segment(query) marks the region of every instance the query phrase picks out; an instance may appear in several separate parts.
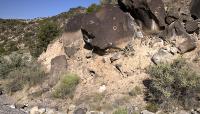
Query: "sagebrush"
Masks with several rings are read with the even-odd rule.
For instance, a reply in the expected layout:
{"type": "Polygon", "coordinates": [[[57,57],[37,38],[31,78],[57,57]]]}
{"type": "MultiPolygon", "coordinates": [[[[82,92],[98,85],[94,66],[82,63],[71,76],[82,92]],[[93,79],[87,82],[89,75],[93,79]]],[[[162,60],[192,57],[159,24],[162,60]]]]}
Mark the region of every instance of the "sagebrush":
{"type": "Polygon", "coordinates": [[[8,93],[16,92],[17,91],[23,89],[26,85],[26,87],[30,87],[40,83],[42,83],[43,80],[45,76],[45,72],[43,71],[41,66],[34,59],[29,56],[26,56],[20,53],[14,52],[8,56],[0,57],[0,79],[3,79],[6,83],[3,84],[1,88],[5,88],[3,89],[8,93]]]}
{"type": "Polygon", "coordinates": [[[151,77],[149,86],[147,87],[148,89],[148,100],[154,103],[159,104],[160,108],[167,109],[171,110],[173,108],[178,107],[182,107],[186,109],[194,108],[200,106],[199,100],[200,96],[200,74],[196,71],[194,69],[191,64],[190,64],[184,59],[178,59],[171,63],[172,64],[166,63],[164,64],[160,64],[156,66],[152,66],[148,69],[148,73],[149,73],[151,77]]]}
{"type": "Polygon", "coordinates": [[[53,93],[53,96],[56,98],[64,98],[68,96],[73,95],[74,90],[75,90],[77,85],[78,85],[80,78],[75,74],[68,74],[64,76],[63,76],[60,81],[59,80],[57,87],[56,85],[55,89],[53,93]]]}

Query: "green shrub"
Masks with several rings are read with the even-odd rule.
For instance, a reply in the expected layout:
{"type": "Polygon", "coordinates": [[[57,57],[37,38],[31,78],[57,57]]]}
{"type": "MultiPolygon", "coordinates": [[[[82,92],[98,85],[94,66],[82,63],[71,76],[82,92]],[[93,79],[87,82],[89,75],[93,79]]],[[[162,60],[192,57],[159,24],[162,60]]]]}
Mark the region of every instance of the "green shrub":
{"type": "Polygon", "coordinates": [[[154,103],[148,103],[146,106],[146,110],[153,112],[157,112],[159,108],[158,104],[154,103]]]}
{"type": "Polygon", "coordinates": [[[69,95],[73,95],[74,89],[75,91],[77,84],[78,86],[79,80],[80,80],[78,76],[74,74],[68,74],[66,75],[59,81],[57,86],[55,87],[55,91],[53,92],[53,96],[56,98],[64,98],[68,96],[69,95]]]}
{"type": "Polygon", "coordinates": [[[22,89],[26,86],[30,87],[40,83],[42,83],[45,74],[40,65],[34,60],[22,54],[16,53],[12,53],[12,54],[6,57],[0,57],[0,79],[4,79],[6,82],[6,83],[2,85],[4,89],[7,93],[12,93],[22,89]]]}
{"type": "Polygon", "coordinates": [[[179,59],[172,62],[174,63],[168,64],[160,64],[156,66],[151,66],[148,70],[149,75],[150,73],[151,78],[150,85],[149,83],[148,90],[148,96],[150,101],[154,103],[159,104],[162,108],[167,109],[171,109],[177,107],[175,106],[180,106],[184,108],[192,108],[196,107],[200,105],[198,100],[200,96],[199,97],[200,89],[200,75],[196,72],[194,70],[191,64],[187,63],[184,59],[179,59]]]}
{"type": "Polygon", "coordinates": [[[95,4],[93,4],[87,8],[86,12],[89,13],[95,12],[99,10],[101,7],[102,6],[95,4]]]}
{"type": "Polygon", "coordinates": [[[129,93],[130,96],[136,96],[142,94],[142,91],[140,87],[139,86],[135,86],[129,93]]]}
{"type": "Polygon", "coordinates": [[[37,57],[44,51],[46,51],[48,44],[52,41],[59,35],[61,31],[57,23],[54,23],[50,21],[44,21],[40,23],[42,25],[39,28],[39,29],[38,33],[36,37],[37,37],[36,42],[29,47],[31,51],[32,56],[37,57]]]}
{"type": "Polygon", "coordinates": [[[117,110],[112,113],[114,114],[128,114],[128,112],[126,108],[121,108],[117,109],[117,110]]]}

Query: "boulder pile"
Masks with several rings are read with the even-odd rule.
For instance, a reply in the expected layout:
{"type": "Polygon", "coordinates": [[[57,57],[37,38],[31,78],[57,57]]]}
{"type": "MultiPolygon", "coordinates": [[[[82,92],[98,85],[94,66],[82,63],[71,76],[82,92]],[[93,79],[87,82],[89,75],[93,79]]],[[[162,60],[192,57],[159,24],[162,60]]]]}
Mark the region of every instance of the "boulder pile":
{"type": "Polygon", "coordinates": [[[74,32],[80,30],[82,31],[84,41],[87,46],[91,47],[90,49],[106,50],[111,48],[118,49],[122,49],[131,43],[134,39],[138,37],[143,38],[144,35],[154,35],[154,37],[158,37],[168,42],[174,42],[175,37],[179,36],[183,39],[178,43],[180,44],[175,45],[181,54],[192,50],[196,48],[196,38],[190,35],[194,33],[198,34],[199,30],[198,22],[199,24],[200,11],[199,7],[200,3],[198,0],[192,0],[190,4],[190,8],[186,9],[192,13],[187,14],[183,13],[185,9],[180,9],[180,11],[176,10],[176,8],[170,8],[166,9],[165,6],[166,4],[161,0],[119,0],[117,5],[104,5],[98,10],[91,13],[88,13],[75,16],[69,20],[65,27],[66,32],[74,32]]]}

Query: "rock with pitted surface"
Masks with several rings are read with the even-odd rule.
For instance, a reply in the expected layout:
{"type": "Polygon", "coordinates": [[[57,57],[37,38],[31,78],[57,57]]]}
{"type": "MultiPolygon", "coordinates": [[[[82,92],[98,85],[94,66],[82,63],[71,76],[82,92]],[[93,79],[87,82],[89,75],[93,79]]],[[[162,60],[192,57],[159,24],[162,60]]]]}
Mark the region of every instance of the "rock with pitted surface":
{"type": "Polygon", "coordinates": [[[85,43],[92,47],[104,50],[104,49],[113,48],[121,48],[125,47],[128,42],[131,41],[135,34],[136,28],[134,28],[135,23],[133,18],[128,14],[122,11],[119,7],[120,6],[108,5],[103,5],[98,11],[87,14],[82,15],[78,15],[68,20],[68,23],[66,24],[65,31],[68,32],[73,32],[77,31],[81,29],[85,43]]]}
{"type": "Polygon", "coordinates": [[[112,48],[116,48],[120,49],[124,47],[131,41],[135,34],[134,21],[134,20],[130,15],[125,13],[117,6],[109,5],[105,5],[98,11],[90,14],[86,14],[82,19],[83,21],[81,29],[82,29],[83,37],[85,42],[93,47],[96,47],[103,50],[105,49],[112,48]]]}
{"type": "Polygon", "coordinates": [[[165,27],[165,17],[166,15],[164,7],[164,2],[163,4],[162,0],[119,0],[119,5],[120,5],[127,10],[133,15],[133,17],[141,21],[144,26],[145,27],[149,29],[153,29],[155,23],[161,28],[165,27]]]}

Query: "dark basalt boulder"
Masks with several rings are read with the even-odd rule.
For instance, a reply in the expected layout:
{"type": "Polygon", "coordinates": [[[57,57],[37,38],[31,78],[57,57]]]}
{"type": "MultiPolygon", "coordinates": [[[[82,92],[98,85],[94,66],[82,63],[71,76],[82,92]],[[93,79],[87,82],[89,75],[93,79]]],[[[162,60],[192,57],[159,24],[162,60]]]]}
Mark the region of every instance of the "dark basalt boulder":
{"type": "Polygon", "coordinates": [[[65,56],[66,55],[62,55],[58,56],[52,59],[51,62],[51,69],[49,74],[50,76],[49,75],[48,85],[51,87],[53,87],[57,82],[60,78],[61,75],[66,72],[67,68],[68,65],[67,60],[65,56]]]}
{"type": "Polygon", "coordinates": [[[166,12],[165,14],[164,4],[162,0],[119,0],[119,4],[123,10],[123,8],[124,8],[133,15],[134,18],[140,20],[146,28],[152,29],[153,21],[152,21],[153,19],[160,28],[166,27],[165,26],[165,20],[166,12]]]}
{"type": "Polygon", "coordinates": [[[51,62],[51,72],[62,71],[67,69],[67,60],[65,56],[66,55],[62,55],[58,56],[52,59],[51,62]]]}
{"type": "Polygon", "coordinates": [[[200,17],[200,0],[192,0],[190,6],[190,10],[191,16],[195,19],[199,19],[200,17]]]}
{"type": "Polygon", "coordinates": [[[186,40],[179,45],[178,48],[179,49],[181,54],[184,54],[185,53],[193,50],[197,47],[196,42],[192,39],[188,39],[186,40]]]}
{"type": "Polygon", "coordinates": [[[172,38],[170,37],[179,36],[183,36],[187,38],[190,38],[189,34],[187,33],[185,29],[183,23],[182,25],[181,21],[177,20],[173,22],[168,26],[167,25],[166,29],[159,34],[159,37],[165,40],[172,38]]]}
{"type": "Polygon", "coordinates": [[[66,24],[65,28],[65,32],[75,32],[81,29],[82,24],[83,22],[82,23],[82,19],[84,15],[85,14],[80,14],[76,15],[69,19],[66,24]]]}
{"type": "Polygon", "coordinates": [[[82,19],[82,23],[81,30],[82,28],[83,37],[85,42],[93,47],[96,47],[103,50],[110,48],[124,48],[132,39],[135,33],[134,24],[134,20],[130,15],[125,13],[117,6],[109,5],[105,5],[98,11],[90,14],[86,14],[82,19]]]}
{"type": "Polygon", "coordinates": [[[198,24],[199,21],[197,20],[192,20],[194,21],[189,21],[185,23],[185,28],[188,33],[193,33],[197,31],[199,29],[198,24]]]}

